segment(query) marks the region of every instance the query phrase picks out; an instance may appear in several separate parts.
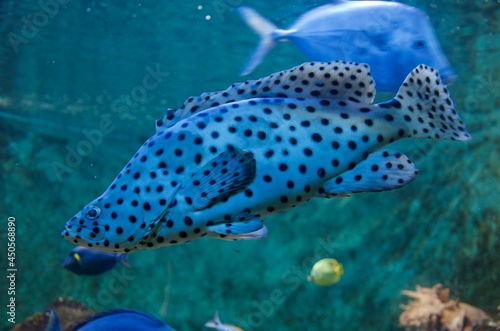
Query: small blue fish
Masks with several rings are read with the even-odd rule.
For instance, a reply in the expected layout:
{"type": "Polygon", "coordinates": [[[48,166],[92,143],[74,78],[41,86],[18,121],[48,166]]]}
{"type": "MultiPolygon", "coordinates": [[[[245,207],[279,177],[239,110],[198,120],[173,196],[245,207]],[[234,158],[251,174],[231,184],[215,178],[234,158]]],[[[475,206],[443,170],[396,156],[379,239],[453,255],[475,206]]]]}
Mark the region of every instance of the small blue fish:
{"type": "Polygon", "coordinates": [[[341,197],[360,192],[377,192],[397,189],[413,181],[418,173],[413,163],[402,153],[381,148],[395,141],[409,137],[457,140],[467,140],[471,137],[454,108],[447,89],[436,70],[421,64],[410,72],[393,99],[374,105],[375,89],[368,65],[342,61],[306,63],[259,79],[234,84],[224,91],[211,92],[188,98],[178,110],[168,110],[163,119],[157,121],[157,133],[150,137],[130,160],[105,192],[86,206],[68,221],[62,234],[64,238],[76,244],[108,251],[125,252],[185,243],[205,236],[225,240],[247,240],[264,238],[267,234],[263,218],[303,204],[313,198],[341,197]]]}
{"type": "Polygon", "coordinates": [[[216,329],[216,331],[244,331],[244,330],[234,325],[230,324],[223,324],[220,319],[219,316],[218,311],[216,311],[214,317],[210,320],[205,323],[204,326],[207,327],[216,329]]]}
{"type": "Polygon", "coordinates": [[[127,253],[120,253],[122,254],[98,251],[93,249],[82,247],[77,247],[72,249],[63,262],[63,267],[77,274],[84,275],[95,275],[100,274],[112,269],[118,261],[128,268],[132,267],[126,262],[127,253]]]}
{"type": "Polygon", "coordinates": [[[242,71],[242,76],[251,73],[278,41],[292,41],[311,61],[328,61],[340,59],[362,63],[366,63],[370,66],[379,91],[396,92],[400,83],[413,68],[422,63],[426,64],[438,70],[445,83],[450,84],[455,76],[448,61],[443,53],[427,15],[419,9],[399,3],[386,1],[338,1],[314,9],[302,15],[287,30],[279,29],[252,9],[247,7],[241,7],[237,10],[244,20],[262,39],[242,71]]]}
{"type": "Polygon", "coordinates": [[[90,320],[76,326],[75,331],[135,331],[176,331],[167,325],[157,318],[153,316],[137,310],[120,309],[97,314],[90,320]]]}

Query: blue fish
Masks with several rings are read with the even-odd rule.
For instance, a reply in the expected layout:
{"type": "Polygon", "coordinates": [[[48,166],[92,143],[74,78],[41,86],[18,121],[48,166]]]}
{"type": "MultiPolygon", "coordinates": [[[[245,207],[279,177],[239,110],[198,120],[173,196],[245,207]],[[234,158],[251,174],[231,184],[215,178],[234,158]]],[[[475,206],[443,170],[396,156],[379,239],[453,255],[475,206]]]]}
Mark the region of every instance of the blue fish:
{"type": "Polygon", "coordinates": [[[74,331],[99,331],[103,330],[110,331],[176,331],[157,318],[153,316],[137,310],[120,309],[97,314],[92,319],[81,324],[75,327],[74,331]]]}
{"type": "Polygon", "coordinates": [[[253,10],[245,6],[237,9],[244,20],[262,39],[240,74],[245,75],[251,73],[278,41],[292,41],[311,61],[328,61],[339,59],[369,64],[372,69],[372,74],[377,84],[377,91],[396,92],[400,83],[413,68],[422,63],[437,69],[446,84],[451,83],[455,76],[449,63],[442,51],[431,24],[427,15],[419,9],[395,2],[377,1],[333,1],[335,2],[314,9],[302,15],[287,29],[280,29],[253,10]]]}
{"type": "Polygon", "coordinates": [[[243,240],[264,238],[268,233],[262,218],[303,204],[313,198],[341,197],[360,192],[376,192],[397,189],[412,182],[418,173],[413,163],[400,152],[381,149],[394,141],[410,137],[457,140],[469,140],[470,136],[454,108],[447,89],[436,70],[425,65],[419,65],[406,77],[394,99],[374,105],[375,87],[368,65],[341,61],[327,63],[311,62],[259,79],[234,84],[224,91],[212,92],[189,98],[178,110],[168,110],[163,119],[157,121],[157,133],[148,139],[131,159],[105,192],[86,206],[68,221],[62,234],[65,239],[79,245],[116,252],[149,249],[192,241],[206,236],[226,240],[243,240]]]}
{"type": "Polygon", "coordinates": [[[77,247],[72,249],[63,262],[63,267],[77,274],[84,275],[95,275],[100,274],[112,269],[116,264],[117,262],[121,262],[125,266],[130,268],[131,266],[126,262],[127,255],[126,253],[120,254],[108,252],[104,252],[84,247],[77,247]]]}

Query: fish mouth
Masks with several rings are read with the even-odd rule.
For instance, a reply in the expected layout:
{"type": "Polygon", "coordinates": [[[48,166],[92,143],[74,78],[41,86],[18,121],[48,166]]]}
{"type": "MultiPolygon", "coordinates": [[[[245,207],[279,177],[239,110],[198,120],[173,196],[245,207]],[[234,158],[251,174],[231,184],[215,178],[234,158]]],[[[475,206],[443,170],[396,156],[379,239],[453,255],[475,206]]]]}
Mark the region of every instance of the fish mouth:
{"type": "Polygon", "coordinates": [[[82,241],[86,243],[95,243],[104,240],[104,227],[100,226],[95,226],[91,228],[87,227],[84,225],[76,224],[72,221],[68,221],[65,225],[65,229],[63,230],[61,234],[66,240],[74,242],[77,241],[82,241]]]}

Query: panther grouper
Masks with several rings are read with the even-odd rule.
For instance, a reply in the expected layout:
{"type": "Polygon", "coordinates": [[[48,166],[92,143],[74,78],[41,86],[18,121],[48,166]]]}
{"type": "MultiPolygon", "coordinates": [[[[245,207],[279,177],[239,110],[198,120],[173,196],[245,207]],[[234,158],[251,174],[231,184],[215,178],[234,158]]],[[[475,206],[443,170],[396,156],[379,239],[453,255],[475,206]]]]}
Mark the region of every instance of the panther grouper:
{"type": "Polygon", "coordinates": [[[183,243],[206,236],[226,240],[260,239],[268,234],[262,218],[302,204],[315,197],[341,197],[360,192],[373,192],[397,189],[413,181],[417,175],[417,169],[406,156],[396,151],[379,149],[392,142],[409,137],[460,140],[469,140],[470,136],[455,110],[447,89],[436,70],[421,64],[408,75],[394,99],[378,104],[372,104],[375,94],[375,85],[367,65],[341,61],[327,63],[311,62],[260,79],[234,84],[224,91],[212,92],[189,98],[179,109],[167,111],[163,119],[157,121],[157,132],[145,142],[104,193],[85,207],[66,223],[63,237],[76,244],[116,252],[125,252],[183,243]]]}

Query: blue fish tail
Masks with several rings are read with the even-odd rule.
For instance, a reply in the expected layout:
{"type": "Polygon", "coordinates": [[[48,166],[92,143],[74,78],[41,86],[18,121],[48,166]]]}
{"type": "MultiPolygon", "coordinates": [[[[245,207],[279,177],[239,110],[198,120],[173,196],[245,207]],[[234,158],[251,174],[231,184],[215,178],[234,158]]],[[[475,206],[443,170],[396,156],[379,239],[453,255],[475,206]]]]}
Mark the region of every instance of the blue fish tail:
{"type": "Polygon", "coordinates": [[[240,75],[248,75],[258,66],[264,57],[274,46],[276,42],[274,35],[278,28],[251,8],[242,6],[237,9],[238,13],[247,24],[251,28],[261,37],[261,39],[257,47],[251,55],[245,66],[240,73],[240,75]]]}
{"type": "Polygon", "coordinates": [[[213,318],[210,320],[206,322],[204,326],[211,328],[216,328],[221,326],[222,324],[219,317],[218,311],[216,311],[213,318]]]}
{"type": "Polygon", "coordinates": [[[396,108],[395,112],[389,111],[385,116],[385,120],[396,123],[401,124],[401,128],[398,133],[400,137],[411,137],[468,141],[471,137],[464,124],[455,110],[447,88],[443,83],[438,71],[426,65],[422,64],[414,69],[407,77],[401,86],[395,98],[387,102],[378,105],[389,110],[396,108]]]}

